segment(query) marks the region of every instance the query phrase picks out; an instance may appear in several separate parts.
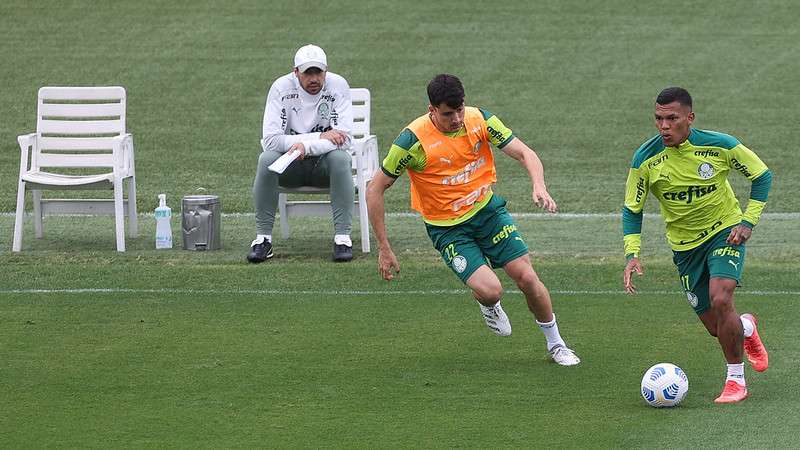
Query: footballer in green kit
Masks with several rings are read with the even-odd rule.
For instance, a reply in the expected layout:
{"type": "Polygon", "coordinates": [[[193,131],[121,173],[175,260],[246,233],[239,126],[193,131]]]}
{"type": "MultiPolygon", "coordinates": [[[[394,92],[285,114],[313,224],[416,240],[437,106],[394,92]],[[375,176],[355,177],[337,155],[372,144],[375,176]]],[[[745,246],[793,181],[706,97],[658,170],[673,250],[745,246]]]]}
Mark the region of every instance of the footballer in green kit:
{"type": "Polygon", "coordinates": [[[768,355],[758,333],[756,316],[748,313],[738,315],[734,303],[734,291],[740,281],[745,260],[745,244],[758,222],[771,186],[772,174],[758,156],[735,138],[727,134],[693,128],[694,115],[691,95],[683,88],[671,87],[663,90],[657,97],[655,107],[655,124],[659,133],[640,146],[634,155],[627,179],[625,199],[622,215],[624,246],[627,263],[623,273],[624,286],[628,293],[636,293],[631,274],[643,275],[643,270],[639,255],[644,204],[649,192],[659,201],[661,214],[666,224],[666,238],[672,248],[682,287],[690,304],[710,334],[718,339],[728,366],[725,387],[715,403],[736,403],[748,397],[744,375],[743,356],[745,352],[753,369],[760,372],[768,368],[768,355]],[[732,173],[747,177],[752,183],[746,210],[742,211],[727,178],[732,173]]]}

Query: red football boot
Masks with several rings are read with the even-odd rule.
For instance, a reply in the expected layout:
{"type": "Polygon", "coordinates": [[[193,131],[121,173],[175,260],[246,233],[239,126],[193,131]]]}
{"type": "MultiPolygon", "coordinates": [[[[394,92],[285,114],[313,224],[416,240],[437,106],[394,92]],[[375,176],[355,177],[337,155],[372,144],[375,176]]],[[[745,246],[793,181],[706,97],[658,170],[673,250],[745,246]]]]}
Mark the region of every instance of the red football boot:
{"type": "Polygon", "coordinates": [[[719,404],[726,403],[736,403],[745,400],[749,394],[746,387],[741,385],[733,380],[728,380],[725,385],[723,390],[719,397],[714,400],[714,402],[719,404]]]}
{"type": "Polygon", "coordinates": [[[753,322],[754,328],[752,335],[744,339],[744,349],[751,367],[758,372],[763,372],[769,367],[768,357],[768,353],[759,336],[757,328],[757,319],[754,315],[747,313],[741,315],[753,322]]]}

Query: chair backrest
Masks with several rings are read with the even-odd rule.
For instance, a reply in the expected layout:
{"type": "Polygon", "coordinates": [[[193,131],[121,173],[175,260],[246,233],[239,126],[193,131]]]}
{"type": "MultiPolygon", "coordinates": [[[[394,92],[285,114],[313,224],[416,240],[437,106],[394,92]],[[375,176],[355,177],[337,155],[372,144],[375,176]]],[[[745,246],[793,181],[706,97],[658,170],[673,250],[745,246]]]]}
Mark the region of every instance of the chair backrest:
{"type": "Polygon", "coordinates": [[[365,88],[350,88],[352,106],[353,120],[352,134],[354,139],[361,139],[370,135],[370,111],[371,103],[369,90],[365,88]]]}
{"type": "Polygon", "coordinates": [[[126,132],[126,93],[124,87],[42,87],[38,92],[37,125],[37,145],[31,157],[31,169],[43,167],[113,167],[114,161],[112,154],[113,138],[126,132]]]}

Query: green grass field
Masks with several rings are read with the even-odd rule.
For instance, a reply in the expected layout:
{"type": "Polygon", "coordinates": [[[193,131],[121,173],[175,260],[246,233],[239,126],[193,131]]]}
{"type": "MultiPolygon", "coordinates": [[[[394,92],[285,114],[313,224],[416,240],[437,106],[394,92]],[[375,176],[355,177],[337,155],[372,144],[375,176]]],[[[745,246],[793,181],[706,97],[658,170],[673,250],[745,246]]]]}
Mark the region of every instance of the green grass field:
{"type": "MultiPolygon", "coordinates": [[[[756,311],[762,321],[762,334],[771,352],[771,368],[761,375],[746,369],[752,398],[740,405],[719,407],[712,402],[723,384],[724,364],[715,340],[707,336],[682,295],[657,218],[646,220],[645,277],[637,281],[642,292],[634,298],[621,293],[617,218],[518,217],[521,230],[533,245],[535,265],[552,292],[563,334],[584,360],[577,368],[560,368],[547,360],[540,331],[536,330],[521,296],[504,277],[508,291],[504,301],[515,331],[511,338],[498,338],[487,330],[469,293],[441,264],[416,217],[389,217],[388,227],[401,236],[394,241],[403,270],[391,284],[379,279],[373,256],[358,255],[350,265],[329,264],[328,240],[320,232],[330,227],[325,219],[297,219],[293,239],[276,241],[278,255],[266,264],[250,265],[243,260],[252,216],[227,216],[222,224],[224,249],[216,252],[156,251],[151,237],[133,240],[127,254],[113,253],[113,232],[109,218],[54,218],[47,220],[45,240],[27,239],[30,250],[14,256],[5,251],[0,331],[1,395],[7,406],[0,413],[0,446],[89,447],[505,447],[658,448],[796,447],[798,385],[794,373],[800,353],[797,349],[800,248],[790,244],[794,216],[767,216],[749,246],[747,270],[737,300],[740,310],[756,311]],[[655,410],[645,405],[638,392],[643,370],[659,361],[672,361],[689,373],[690,395],[676,410],[655,410]],[[86,228],[102,230],[63,240],[53,237],[86,228]]],[[[153,217],[143,217],[143,236],[154,233],[153,217]]],[[[12,217],[4,216],[0,225],[11,226],[12,217]]]]}
{"type": "MultiPolygon", "coordinates": [[[[147,1],[102,3],[9,0],[0,4],[0,61],[0,393],[0,448],[398,448],[800,448],[798,402],[800,247],[797,242],[800,180],[794,147],[800,61],[800,6],[791,0],[678,2],[654,5],[630,0],[484,3],[368,2],[147,1]],[[532,215],[529,181],[508,157],[498,157],[498,192],[506,197],[533,252],[534,265],[552,293],[562,333],[583,359],[581,366],[561,369],[547,360],[542,337],[518,292],[504,275],[505,305],[515,330],[509,339],[488,332],[469,293],[441,263],[418,218],[395,214],[386,220],[403,271],[391,284],[379,279],[374,252],[344,265],[329,264],[331,227],[328,219],[296,219],[293,238],[276,240],[276,258],[259,266],[244,261],[254,228],[250,197],[266,90],[273,79],[289,71],[295,49],[309,41],[326,49],[332,70],[373,93],[372,124],[383,154],[402,127],[426,110],[425,84],[438,72],[456,73],[464,80],[469,103],[490,109],[540,153],[551,193],[567,215],[532,215]],[[652,104],[660,88],[675,84],[688,88],[695,98],[696,126],[734,134],[762,157],[776,175],[766,213],[748,246],[747,268],[736,306],[759,315],[772,366],[762,375],[746,369],[751,398],[740,405],[714,406],[724,377],[724,362],[715,339],[708,337],[682,294],[652,197],[644,225],[645,277],[637,280],[641,293],[633,298],[621,293],[622,247],[618,213],[630,158],[638,145],[653,134],[652,104]],[[223,250],[213,252],[155,251],[153,215],[141,215],[141,237],[127,240],[128,252],[115,253],[112,218],[46,217],[44,239],[36,239],[29,219],[22,254],[10,253],[19,159],[15,136],[35,130],[36,90],[43,85],[125,85],[129,95],[128,127],[135,137],[139,211],[152,212],[162,191],[175,211],[173,226],[178,249],[179,198],[202,188],[221,197],[223,250]],[[643,371],[660,360],[676,363],[688,373],[691,391],[681,407],[660,411],[646,406],[638,391],[643,371]]],[[[388,191],[387,211],[408,212],[407,180],[388,191]]],[[[748,184],[734,174],[733,187],[746,199],[748,184]]]]}

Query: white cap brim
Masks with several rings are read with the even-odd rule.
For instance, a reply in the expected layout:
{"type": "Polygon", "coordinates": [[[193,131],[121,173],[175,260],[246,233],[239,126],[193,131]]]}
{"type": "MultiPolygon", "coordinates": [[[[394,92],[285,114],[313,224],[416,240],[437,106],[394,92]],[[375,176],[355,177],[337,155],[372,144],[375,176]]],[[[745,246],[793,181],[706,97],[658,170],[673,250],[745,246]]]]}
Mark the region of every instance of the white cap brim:
{"type": "Polygon", "coordinates": [[[311,61],[300,65],[296,67],[300,72],[304,72],[310,68],[313,67],[319,68],[320,70],[325,71],[327,70],[327,65],[321,62],[311,61]]]}

